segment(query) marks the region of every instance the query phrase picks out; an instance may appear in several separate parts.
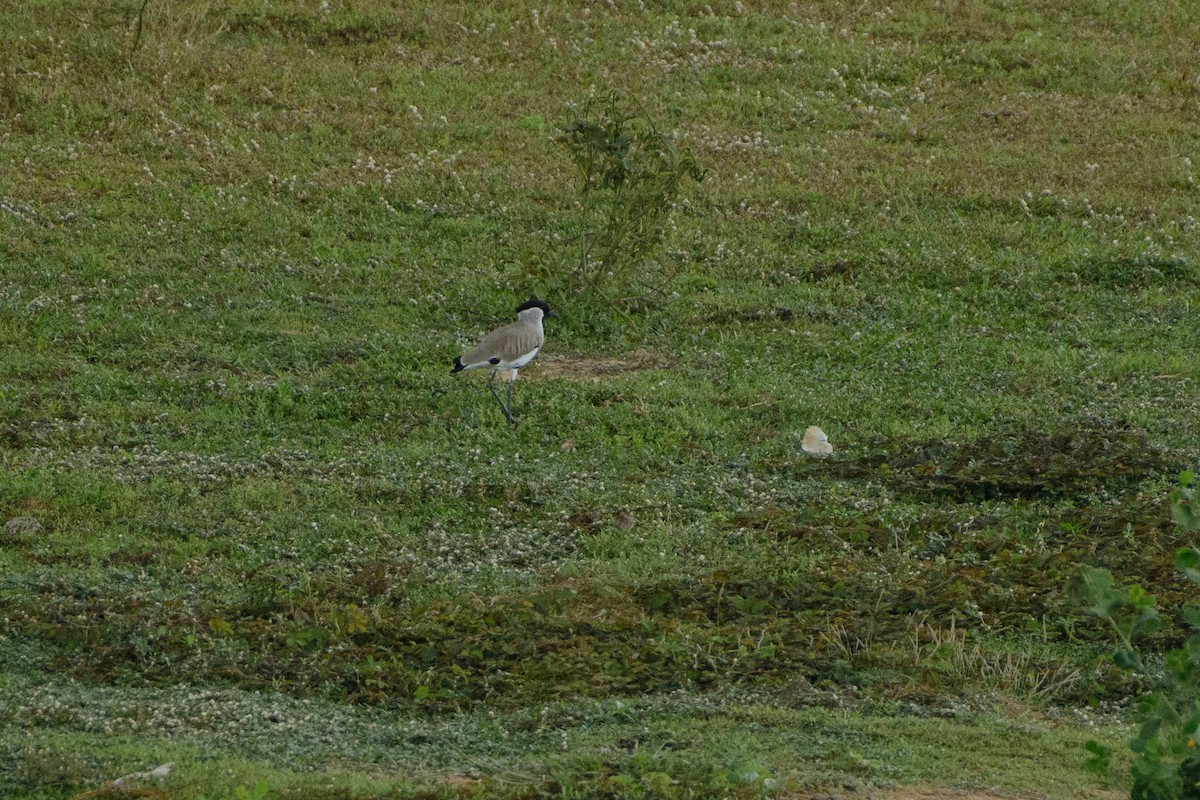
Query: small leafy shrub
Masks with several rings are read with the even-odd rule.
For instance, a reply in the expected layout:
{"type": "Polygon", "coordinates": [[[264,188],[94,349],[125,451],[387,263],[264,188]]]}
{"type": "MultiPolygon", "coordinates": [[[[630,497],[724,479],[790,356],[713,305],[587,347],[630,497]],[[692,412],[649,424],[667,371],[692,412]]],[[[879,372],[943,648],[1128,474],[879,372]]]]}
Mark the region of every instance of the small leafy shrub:
{"type": "Polygon", "coordinates": [[[704,174],[690,150],[680,147],[646,113],[627,113],[613,92],[601,110],[593,100],[583,108],[583,117],[567,125],[559,140],[570,150],[577,168],[577,190],[580,209],[579,258],[568,279],[569,289],[577,292],[585,289],[603,295],[613,291],[620,296],[608,299],[621,302],[625,293],[646,289],[644,266],[655,254],[662,241],[666,223],[685,179],[702,180],[704,174]]]}
{"type": "MultiPolygon", "coordinates": [[[[1136,714],[1137,732],[1130,744],[1132,752],[1132,800],[1171,800],[1200,798],[1200,614],[1200,607],[1186,607],[1180,617],[1192,631],[1181,648],[1172,649],[1163,655],[1161,666],[1150,662],[1138,649],[1135,642],[1140,637],[1166,627],[1170,623],[1158,612],[1154,598],[1140,586],[1117,587],[1109,570],[1084,567],[1077,587],[1091,614],[1107,621],[1118,643],[1113,655],[1114,664],[1141,674],[1150,689],[1140,703],[1136,714]]],[[[1200,519],[1194,473],[1184,472],[1171,500],[1174,518],[1187,532],[1200,532],[1200,519]]],[[[1177,551],[1175,564],[1192,583],[1200,587],[1200,549],[1190,545],[1177,551]]],[[[1107,769],[1111,752],[1093,740],[1087,747],[1094,754],[1089,764],[1100,772],[1107,769]]]]}
{"type": "Polygon", "coordinates": [[[1200,504],[1197,496],[1200,491],[1196,485],[1194,473],[1186,472],[1181,477],[1181,485],[1174,493],[1172,499],[1172,512],[1176,522],[1186,530],[1190,532],[1200,532],[1200,504]]]}

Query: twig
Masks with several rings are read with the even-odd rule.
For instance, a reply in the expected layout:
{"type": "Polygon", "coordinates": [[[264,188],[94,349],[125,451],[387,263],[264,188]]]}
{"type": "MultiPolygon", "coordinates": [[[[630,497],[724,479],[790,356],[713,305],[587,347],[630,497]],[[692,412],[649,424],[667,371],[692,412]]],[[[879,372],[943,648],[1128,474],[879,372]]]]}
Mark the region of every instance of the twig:
{"type": "Polygon", "coordinates": [[[143,0],[137,15],[136,25],[134,38],[130,50],[130,56],[138,49],[143,29],[143,23],[144,13],[150,0],[143,0]]]}

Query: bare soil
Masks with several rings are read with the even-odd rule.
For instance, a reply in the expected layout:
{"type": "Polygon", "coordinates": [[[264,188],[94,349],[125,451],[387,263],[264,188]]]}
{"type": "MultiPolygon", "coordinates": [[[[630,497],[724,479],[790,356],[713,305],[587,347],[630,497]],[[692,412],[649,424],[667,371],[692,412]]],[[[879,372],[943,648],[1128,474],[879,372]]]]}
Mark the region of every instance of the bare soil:
{"type": "MultiPolygon", "coordinates": [[[[639,348],[619,358],[596,357],[583,354],[559,353],[540,355],[534,363],[520,373],[520,378],[535,381],[565,378],[571,380],[589,380],[598,383],[618,375],[633,371],[660,368],[666,365],[665,360],[643,349],[639,348]]],[[[507,374],[502,372],[497,376],[497,380],[507,380],[507,374]]]]}

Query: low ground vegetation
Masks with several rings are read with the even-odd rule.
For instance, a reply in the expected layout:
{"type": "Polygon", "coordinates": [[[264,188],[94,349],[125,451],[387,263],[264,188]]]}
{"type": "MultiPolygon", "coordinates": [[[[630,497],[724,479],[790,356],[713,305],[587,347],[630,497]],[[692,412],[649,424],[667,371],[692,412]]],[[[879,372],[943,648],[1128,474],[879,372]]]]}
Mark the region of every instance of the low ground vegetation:
{"type": "MultiPolygon", "coordinates": [[[[1082,564],[1147,588],[1169,619],[1195,603],[1195,586],[1175,569],[1175,551],[1191,542],[1172,518],[1169,495],[1200,456],[1196,98],[1197,26],[1179,4],[1034,3],[602,4],[573,6],[327,2],[15,3],[0,9],[0,520],[28,518],[0,533],[0,795],[67,799],[168,761],[176,766],[159,790],[171,797],[798,796],[917,785],[1079,798],[1123,790],[1132,707],[1147,679],[1112,664],[1107,630],[1067,589],[1082,564]],[[680,180],[646,263],[620,267],[634,294],[612,297],[571,276],[580,264],[581,204],[564,130],[616,91],[697,163],[704,180],[680,180]],[[478,382],[449,374],[449,361],[533,292],[556,306],[543,359],[522,372],[511,429],[478,382]],[[820,425],[836,450],[813,459],[798,448],[806,426],[820,425]],[[1084,769],[1089,739],[1112,756],[1107,777],[1084,769]]],[[[1137,643],[1150,657],[1181,645],[1180,627],[1165,626],[1137,643]]]]}

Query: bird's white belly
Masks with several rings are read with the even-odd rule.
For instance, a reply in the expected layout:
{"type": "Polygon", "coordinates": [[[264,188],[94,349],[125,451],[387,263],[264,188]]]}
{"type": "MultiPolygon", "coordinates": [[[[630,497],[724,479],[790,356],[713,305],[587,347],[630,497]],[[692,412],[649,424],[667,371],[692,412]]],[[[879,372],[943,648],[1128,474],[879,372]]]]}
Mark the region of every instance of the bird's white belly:
{"type": "Polygon", "coordinates": [[[495,365],[495,369],[500,370],[513,370],[522,368],[532,360],[539,352],[540,348],[534,348],[533,350],[520,356],[516,359],[512,361],[501,361],[495,365]]]}

